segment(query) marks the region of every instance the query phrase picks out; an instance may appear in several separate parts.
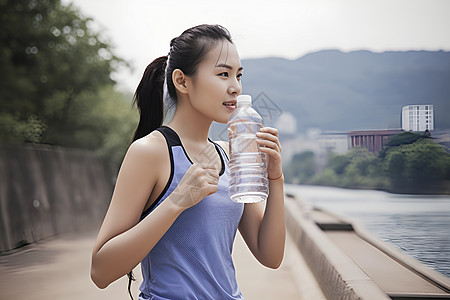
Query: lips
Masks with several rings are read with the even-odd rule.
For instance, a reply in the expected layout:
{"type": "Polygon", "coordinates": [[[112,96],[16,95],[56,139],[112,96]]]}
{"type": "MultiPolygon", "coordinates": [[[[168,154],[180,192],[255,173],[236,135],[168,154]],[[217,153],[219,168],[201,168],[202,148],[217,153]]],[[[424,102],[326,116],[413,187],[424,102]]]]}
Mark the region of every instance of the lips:
{"type": "Polygon", "coordinates": [[[231,106],[236,106],[237,101],[235,100],[231,100],[223,102],[223,105],[233,107],[231,106]]]}

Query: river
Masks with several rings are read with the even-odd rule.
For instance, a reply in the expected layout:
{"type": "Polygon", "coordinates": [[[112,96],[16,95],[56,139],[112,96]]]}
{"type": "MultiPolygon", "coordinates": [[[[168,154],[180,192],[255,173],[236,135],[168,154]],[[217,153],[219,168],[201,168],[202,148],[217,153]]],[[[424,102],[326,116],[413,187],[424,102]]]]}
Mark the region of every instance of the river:
{"type": "Polygon", "coordinates": [[[416,259],[450,278],[450,195],[439,196],[419,195],[403,195],[371,190],[357,190],[328,187],[286,184],[286,192],[293,193],[312,206],[325,208],[333,212],[353,219],[363,224],[369,232],[381,240],[397,247],[416,259]]]}

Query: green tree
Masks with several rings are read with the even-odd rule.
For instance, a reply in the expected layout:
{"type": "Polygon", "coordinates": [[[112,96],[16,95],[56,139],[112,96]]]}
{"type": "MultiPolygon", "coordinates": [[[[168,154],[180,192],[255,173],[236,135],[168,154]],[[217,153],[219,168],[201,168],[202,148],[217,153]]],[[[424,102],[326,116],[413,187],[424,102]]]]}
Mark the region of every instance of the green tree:
{"type": "Polygon", "coordinates": [[[71,135],[73,127],[81,126],[70,115],[83,93],[96,91],[103,86],[115,84],[110,77],[110,73],[125,63],[115,56],[109,45],[92,28],[93,20],[82,17],[80,13],[70,5],[65,7],[59,0],[0,0],[0,25],[2,29],[0,35],[0,127],[2,131],[1,139],[12,142],[25,141],[64,145],[68,145],[63,137],[71,135]]]}
{"type": "Polygon", "coordinates": [[[89,110],[90,116],[85,116],[85,126],[78,131],[78,138],[83,141],[87,141],[87,143],[99,143],[95,147],[95,151],[104,158],[113,163],[115,167],[119,166],[128,147],[132,140],[133,133],[136,128],[138,119],[138,113],[136,109],[132,107],[129,100],[132,97],[116,92],[112,86],[106,86],[96,94],[87,95],[85,99],[86,103],[96,103],[96,107],[89,110]]]}
{"type": "Polygon", "coordinates": [[[313,178],[312,183],[318,184],[338,186],[342,187],[361,188],[383,188],[385,184],[379,164],[379,159],[365,148],[354,148],[347,153],[342,155],[334,155],[329,158],[327,165],[323,172],[313,178]]]}
{"type": "Polygon", "coordinates": [[[445,151],[439,144],[430,139],[418,139],[416,142],[409,144],[389,148],[386,154],[385,165],[385,169],[390,180],[392,190],[398,192],[430,193],[431,192],[447,192],[448,179],[448,171],[450,167],[450,154],[445,151]]]}
{"type": "Polygon", "coordinates": [[[346,187],[365,188],[384,188],[384,183],[382,178],[382,173],[379,166],[379,161],[376,155],[370,152],[365,148],[354,148],[346,154],[350,162],[345,169],[345,171],[341,179],[342,185],[346,187]]]}
{"type": "Polygon", "coordinates": [[[392,137],[384,149],[384,153],[378,156],[370,152],[365,148],[355,148],[342,155],[332,155],[323,171],[312,178],[308,183],[315,184],[354,188],[382,189],[400,193],[450,193],[450,154],[440,145],[426,135],[408,132],[392,137]]]}
{"type": "Polygon", "coordinates": [[[426,138],[430,138],[430,136],[424,133],[420,133],[408,131],[395,135],[391,136],[388,141],[380,152],[378,157],[384,158],[389,148],[398,146],[403,145],[411,144],[415,142],[420,139],[426,138]]]}
{"type": "Polygon", "coordinates": [[[325,168],[320,174],[316,174],[310,181],[311,184],[320,185],[330,186],[343,187],[342,183],[341,182],[341,177],[336,174],[334,170],[329,168],[325,168]]]}
{"type": "Polygon", "coordinates": [[[405,174],[406,165],[405,160],[405,154],[397,149],[396,150],[392,149],[389,153],[386,158],[384,163],[386,167],[385,169],[388,179],[389,177],[390,186],[391,190],[398,192],[404,192],[408,191],[409,187],[409,183],[407,181],[405,174]]]}
{"type": "Polygon", "coordinates": [[[306,152],[299,153],[294,155],[289,165],[285,170],[286,180],[287,182],[296,183],[308,183],[311,178],[315,175],[316,169],[314,154],[312,151],[304,151],[306,152]]]}
{"type": "Polygon", "coordinates": [[[346,168],[351,162],[351,156],[349,155],[342,155],[332,154],[329,158],[326,167],[333,170],[335,174],[341,175],[344,174],[346,168]]]}

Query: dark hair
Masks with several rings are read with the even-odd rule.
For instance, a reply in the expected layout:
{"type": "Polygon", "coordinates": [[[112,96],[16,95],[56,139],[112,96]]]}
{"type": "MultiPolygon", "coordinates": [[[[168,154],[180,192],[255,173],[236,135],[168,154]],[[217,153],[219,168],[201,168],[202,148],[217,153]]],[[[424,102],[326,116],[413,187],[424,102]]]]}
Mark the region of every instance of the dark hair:
{"type": "MultiPolygon", "coordinates": [[[[147,66],[139,84],[135,92],[133,104],[136,104],[140,114],[140,119],[133,137],[133,141],[145,136],[157,128],[161,126],[164,118],[164,100],[172,102],[165,104],[169,107],[176,105],[177,99],[176,89],[172,80],[172,74],[174,70],[179,69],[187,76],[194,76],[197,71],[197,67],[204,57],[216,43],[222,40],[226,40],[232,43],[231,35],[227,29],[219,25],[199,25],[186,30],[179,36],[171,40],[170,45],[170,50],[168,56],[164,56],[157,58],[147,66]],[[168,93],[170,97],[164,99],[164,82],[166,82],[168,93]]],[[[133,299],[131,291],[131,282],[135,280],[132,271],[127,274],[129,279],[128,286],[129,296],[133,299]]]]}
{"type": "Polygon", "coordinates": [[[166,103],[167,107],[176,106],[177,98],[176,89],[172,80],[172,74],[174,70],[179,69],[187,76],[195,76],[198,65],[211,48],[219,41],[226,40],[232,43],[232,39],[228,30],[220,25],[199,25],[186,30],[179,36],[171,40],[169,55],[160,57],[156,59],[148,65],[136,90],[133,103],[137,105],[140,115],[139,123],[133,137],[134,141],[148,134],[162,125],[164,114],[164,106],[163,91],[164,79],[167,84],[167,88],[169,96],[166,100],[172,103],[166,103]]]}

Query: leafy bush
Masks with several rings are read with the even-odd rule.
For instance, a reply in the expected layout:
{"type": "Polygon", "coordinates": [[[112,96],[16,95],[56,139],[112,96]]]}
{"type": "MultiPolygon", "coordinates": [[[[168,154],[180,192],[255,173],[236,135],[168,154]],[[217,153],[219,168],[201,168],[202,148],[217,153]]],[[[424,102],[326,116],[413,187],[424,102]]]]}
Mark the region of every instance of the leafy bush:
{"type": "Polygon", "coordinates": [[[352,188],[381,189],[399,193],[450,193],[450,154],[445,151],[443,147],[425,135],[413,133],[403,133],[391,138],[384,149],[378,156],[370,152],[365,148],[355,148],[343,155],[331,155],[325,168],[321,173],[313,176],[303,176],[305,171],[295,169],[305,167],[304,158],[313,156],[313,154],[304,154],[296,155],[287,169],[292,176],[285,179],[289,182],[297,183],[327,185],[352,188]]]}

